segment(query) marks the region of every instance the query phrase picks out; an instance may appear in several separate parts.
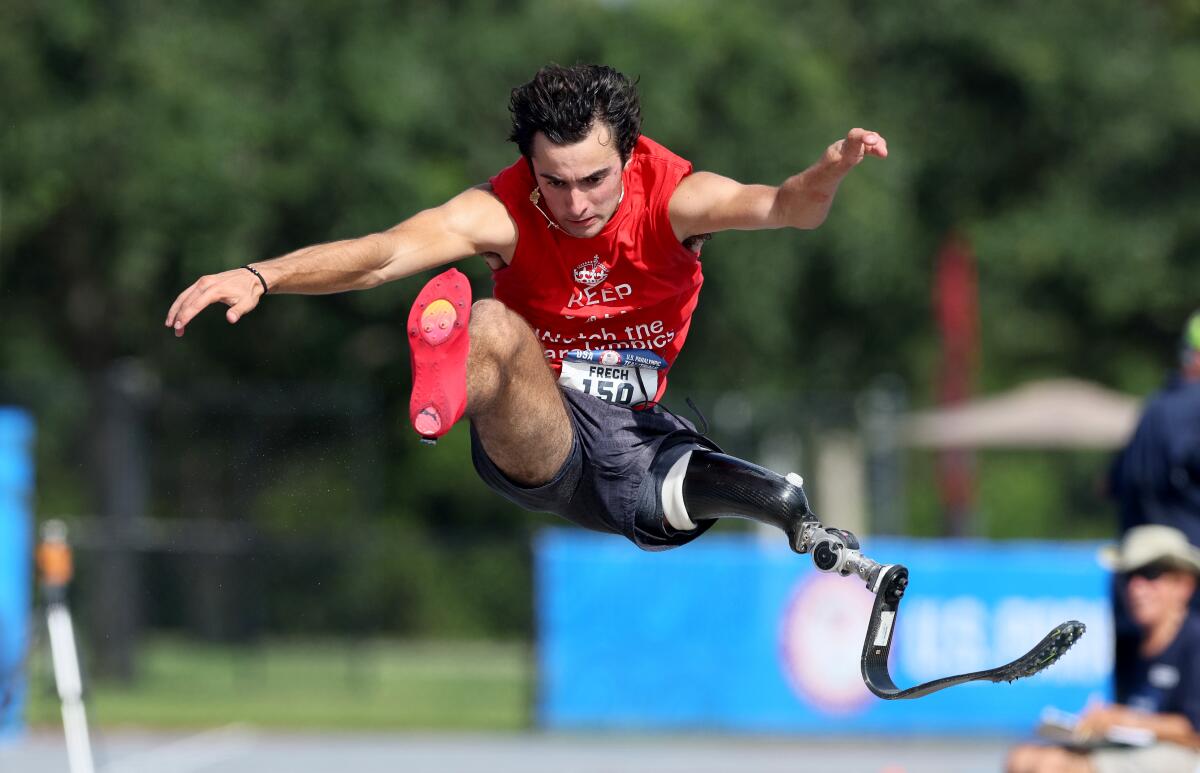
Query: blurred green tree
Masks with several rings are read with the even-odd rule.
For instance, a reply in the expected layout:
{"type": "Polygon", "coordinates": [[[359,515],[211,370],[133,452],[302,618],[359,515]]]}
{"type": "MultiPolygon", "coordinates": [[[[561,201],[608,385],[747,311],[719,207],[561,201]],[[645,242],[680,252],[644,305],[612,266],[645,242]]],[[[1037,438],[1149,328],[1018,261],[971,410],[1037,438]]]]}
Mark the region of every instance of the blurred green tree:
{"type": "MultiPolygon", "coordinates": [[[[165,422],[154,436],[153,512],[240,516],[285,532],[379,517],[433,534],[469,530],[522,536],[545,520],[516,515],[475,481],[461,437],[437,454],[419,454],[403,425],[409,376],[400,325],[419,280],[356,294],[318,298],[272,297],[233,329],[210,310],[178,342],[160,325],[172,298],[198,276],[314,243],[380,230],[491,175],[516,156],[507,136],[507,92],[545,62],[605,61],[641,79],[646,132],[705,168],[747,181],[779,183],[856,124],[878,129],[890,140],[891,158],[861,167],[844,185],[828,223],[814,233],[722,234],[705,247],[707,286],[688,350],[676,370],[673,394],[855,392],[882,372],[900,374],[920,404],[930,393],[936,345],[928,304],[933,255],[950,229],[970,237],[979,259],[985,387],[1003,387],[1033,375],[1069,373],[1138,392],[1154,386],[1169,361],[1176,326],[1195,302],[1200,106],[1188,88],[1200,73],[1195,2],[1092,2],[1087,9],[1028,1],[1004,4],[935,0],[910,8],[875,0],[838,4],[661,0],[657,2],[360,2],[160,3],[10,0],[0,8],[0,366],[9,395],[36,406],[41,424],[39,507],[44,513],[94,510],[86,470],[96,468],[93,437],[105,413],[98,386],[113,361],[135,356],[156,379],[165,422]],[[303,382],[348,387],[371,397],[347,410],[355,425],[314,394],[307,417],[278,395],[303,382]],[[278,432],[275,442],[251,447],[246,437],[278,432]],[[350,469],[374,468],[365,485],[350,469]],[[341,428],[313,428],[314,415],[341,428]]],[[[483,295],[488,271],[473,259],[464,266],[483,295]]]]}

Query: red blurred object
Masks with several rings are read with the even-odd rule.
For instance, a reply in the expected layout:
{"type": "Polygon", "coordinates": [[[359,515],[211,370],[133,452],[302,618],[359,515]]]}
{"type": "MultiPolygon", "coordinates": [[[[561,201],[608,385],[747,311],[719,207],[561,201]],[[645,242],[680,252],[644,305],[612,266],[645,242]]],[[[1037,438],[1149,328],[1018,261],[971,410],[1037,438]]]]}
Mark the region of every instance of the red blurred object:
{"type": "MultiPolygon", "coordinates": [[[[952,232],[945,240],[938,254],[933,296],[933,301],[941,342],[941,352],[937,385],[938,405],[947,406],[967,401],[974,392],[975,376],[980,357],[979,333],[978,288],[975,260],[970,244],[965,238],[952,232]]],[[[957,449],[939,453],[937,465],[937,485],[945,516],[947,533],[956,536],[964,536],[973,507],[975,486],[974,455],[969,449],[957,449]]]]}

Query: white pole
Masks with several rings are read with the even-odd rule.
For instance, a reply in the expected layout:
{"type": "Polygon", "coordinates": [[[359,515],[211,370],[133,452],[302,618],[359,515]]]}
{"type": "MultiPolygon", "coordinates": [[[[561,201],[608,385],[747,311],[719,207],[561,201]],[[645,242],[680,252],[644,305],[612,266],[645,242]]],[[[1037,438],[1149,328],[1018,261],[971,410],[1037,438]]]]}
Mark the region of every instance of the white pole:
{"type": "Polygon", "coordinates": [[[70,773],[94,773],[94,768],[85,709],[83,701],[82,683],[71,617],[66,605],[61,602],[51,602],[47,608],[47,620],[56,685],[61,702],[70,773]]]}

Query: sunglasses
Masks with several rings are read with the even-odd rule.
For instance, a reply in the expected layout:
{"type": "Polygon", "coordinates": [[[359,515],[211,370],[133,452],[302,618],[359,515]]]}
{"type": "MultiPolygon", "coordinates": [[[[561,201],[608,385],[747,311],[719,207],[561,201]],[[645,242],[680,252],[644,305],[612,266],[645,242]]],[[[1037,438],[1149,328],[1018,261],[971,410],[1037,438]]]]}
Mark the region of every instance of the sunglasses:
{"type": "Polygon", "coordinates": [[[1177,571],[1171,566],[1164,564],[1151,564],[1125,573],[1127,578],[1137,577],[1146,580],[1153,581],[1158,579],[1168,572],[1173,571],[1177,571]]]}

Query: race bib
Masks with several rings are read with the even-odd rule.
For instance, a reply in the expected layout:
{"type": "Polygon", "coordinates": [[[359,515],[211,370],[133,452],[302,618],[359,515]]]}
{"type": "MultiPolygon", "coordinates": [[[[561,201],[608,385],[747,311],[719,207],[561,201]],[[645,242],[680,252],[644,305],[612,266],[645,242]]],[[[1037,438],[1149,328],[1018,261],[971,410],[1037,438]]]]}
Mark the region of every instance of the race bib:
{"type": "Polygon", "coordinates": [[[571,350],[563,357],[559,384],[586,394],[592,395],[614,404],[630,407],[634,407],[653,400],[658,390],[659,372],[667,367],[665,359],[647,350],[633,349],[629,350],[571,350]]]}

